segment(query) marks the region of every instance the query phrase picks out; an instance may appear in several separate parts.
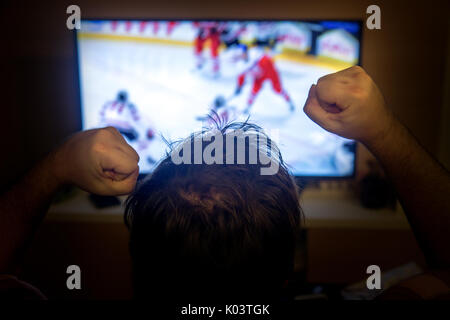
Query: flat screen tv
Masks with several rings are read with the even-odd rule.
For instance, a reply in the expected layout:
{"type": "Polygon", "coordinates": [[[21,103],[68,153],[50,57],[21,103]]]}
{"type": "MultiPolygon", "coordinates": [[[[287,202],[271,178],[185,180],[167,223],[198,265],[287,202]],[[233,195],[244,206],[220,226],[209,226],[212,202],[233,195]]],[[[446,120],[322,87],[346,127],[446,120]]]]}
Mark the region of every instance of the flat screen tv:
{"type": "Polygon", "coordinates": [[[202,20],[82,20],[81,29],[76,32],[82,119],[82,130],[113,125],[139,153],[141,173],[150,173],[167,150],[167,142],[181,139],[212,124],[218,117],[223,121],[249,121],[262,127],[277,143],[286,162],[294,175],[304,177],[351,177],[355,169],[355,142],[337,136],[322,129],[303,113],[303,108],[310,86],[323,76],[360,63],[361,23],[357,21],[336,21],[202,20]]]}

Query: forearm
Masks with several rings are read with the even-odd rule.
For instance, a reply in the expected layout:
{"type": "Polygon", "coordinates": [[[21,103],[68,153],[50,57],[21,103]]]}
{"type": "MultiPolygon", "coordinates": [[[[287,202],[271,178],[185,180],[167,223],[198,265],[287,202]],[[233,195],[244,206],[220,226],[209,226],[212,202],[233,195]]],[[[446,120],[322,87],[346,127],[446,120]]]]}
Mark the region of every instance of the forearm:
{"type": "Polygon", "coordinates": [[[423,250],[429,264],[434,267],[450,267],[450,251],[448,247],[450,240],[450,173],[445,169],[425,151],[403,125],[394,120],[390,128],[383,137],[372,143],[366,143],[368,147],[380,161],[396,190],[416,238],[423,250]]]}
{"type": "Polygon", "coordinates": [[[0,239],[1,243],[0,258],[0,273],[13,273],[17,263],[20,259],[23,252],[28,242],[32,237],[37,227],[44,217],[53,196],[60,186],[60,182],[55,177],[53,173],[53,161],[54,155],[50,154],[37,165],[22,179],[10,190],[0,197],[0,239]]]}
{"type": "Polygon", "coordinates": [[[9,191],[0,197],[0,273],[13,272],[15,266],[22,256],[23,251],[34,232],[42,220],[56,191],[63,185],[74,185],[88,192],[101,195],[120,195],[129,194],[134,188],[139,172],[139,157],[135,150],[128,145],[120,133],[112,127],[101,129],[96,129],[80,132],[72,136],[62,145],[50,154],[37,165],[18,183],[9,191]]]}

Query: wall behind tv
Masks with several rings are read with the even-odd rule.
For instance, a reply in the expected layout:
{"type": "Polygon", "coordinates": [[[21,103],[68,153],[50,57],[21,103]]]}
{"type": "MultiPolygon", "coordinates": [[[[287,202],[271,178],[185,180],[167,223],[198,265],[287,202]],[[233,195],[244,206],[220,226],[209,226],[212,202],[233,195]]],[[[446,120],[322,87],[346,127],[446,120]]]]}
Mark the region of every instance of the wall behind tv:
{"type": "MultiPolygon", "coordinates": [[[[0,51],[2,102],[1,148],[2,152],[0,189],[4,188],[65,137],[80,127],[76,78],[73,35],[66,27],[66,7],[72,3],[81,6],[82,17],[122,18],[278,18],[301,19],[365,19],[367,6],[374,3],[381,7],[382,30],[363,30],[362,65],[378,84],[384,94],[389,105],[431,153],[438,154],[443,128],[450,125],[442,121],[443,115],[445,57],[449,55],[447,43],[448,38],[449,5],[447,1],[360,1],[356,0],[328,1],[196,1],[90,1],[80,0],[75,2],[61,1],[54,3],[50,1],[28,2],[2,1],[0,23],[4,45],[0,51]]],[[[369,155],[361,148],[359,164],[361,174],[364,170],[364,161],[369,155]]]]}

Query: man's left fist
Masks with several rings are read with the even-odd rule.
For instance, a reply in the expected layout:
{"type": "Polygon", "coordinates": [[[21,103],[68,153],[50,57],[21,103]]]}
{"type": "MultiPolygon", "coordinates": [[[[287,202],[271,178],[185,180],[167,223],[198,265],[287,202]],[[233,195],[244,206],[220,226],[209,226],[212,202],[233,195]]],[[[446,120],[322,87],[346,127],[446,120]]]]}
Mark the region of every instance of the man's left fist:
{"type": "Polygon", "coordinates": [[[139,163],[139,157],[135,150],[129,145],[118,131],[113,126],[101,129],[96,129],[80,132],[74,135],[52,154],[53,164],[52,169],[55,176],[61,184],[73,184],[91,193],[102,195],[121,195],[128,194],[134,189],[139,172],[138,161],[139,163]]]}

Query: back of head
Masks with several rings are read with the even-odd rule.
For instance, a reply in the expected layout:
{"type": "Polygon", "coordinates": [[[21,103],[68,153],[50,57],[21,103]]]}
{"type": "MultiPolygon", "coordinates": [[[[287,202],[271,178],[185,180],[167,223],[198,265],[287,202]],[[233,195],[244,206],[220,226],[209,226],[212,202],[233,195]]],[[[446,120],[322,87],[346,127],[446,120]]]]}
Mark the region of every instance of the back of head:
{"type": "Polygon", "coordinates": [[[211,162],[205,156],[211,149],[211,133],[204,132],[192,136],[176,146],[160,164],[152,174],[142,181],[127,201],[125,220],[130,230],[130,249],[133,265],[133,283],[136,297],[155,296],[181,299],[234,297],[238,296],[253,297],[262,296],[271,298],[276,294],[292,271],[295,239],[299,232],[301,213],[296,186],[288,172],[275,145],[256,126],[245,123],[229,125],[215,130],[213,142],[232,137],[234,143],[217,144],[211,154],[215,160],[211,162]],[[271,164],[254,163],[251,152],[256,152],[261,159],[271,153],[270,160],[276,162],[278,170],[272,174],[261,174],[263,168],[271,164]],[[185,159],[181,163],[173,157],[177,153],[185,159]],[[261,141],[268,142],[269,148],[263,147],[261,141]],[[197,158],[199,149],[202,153],[201,161],[197,158]],[[239,153],[242,149],[246,154],[240,158],[239,153]],[[192,146],[193,152],[185,151],[192,146]]]}

